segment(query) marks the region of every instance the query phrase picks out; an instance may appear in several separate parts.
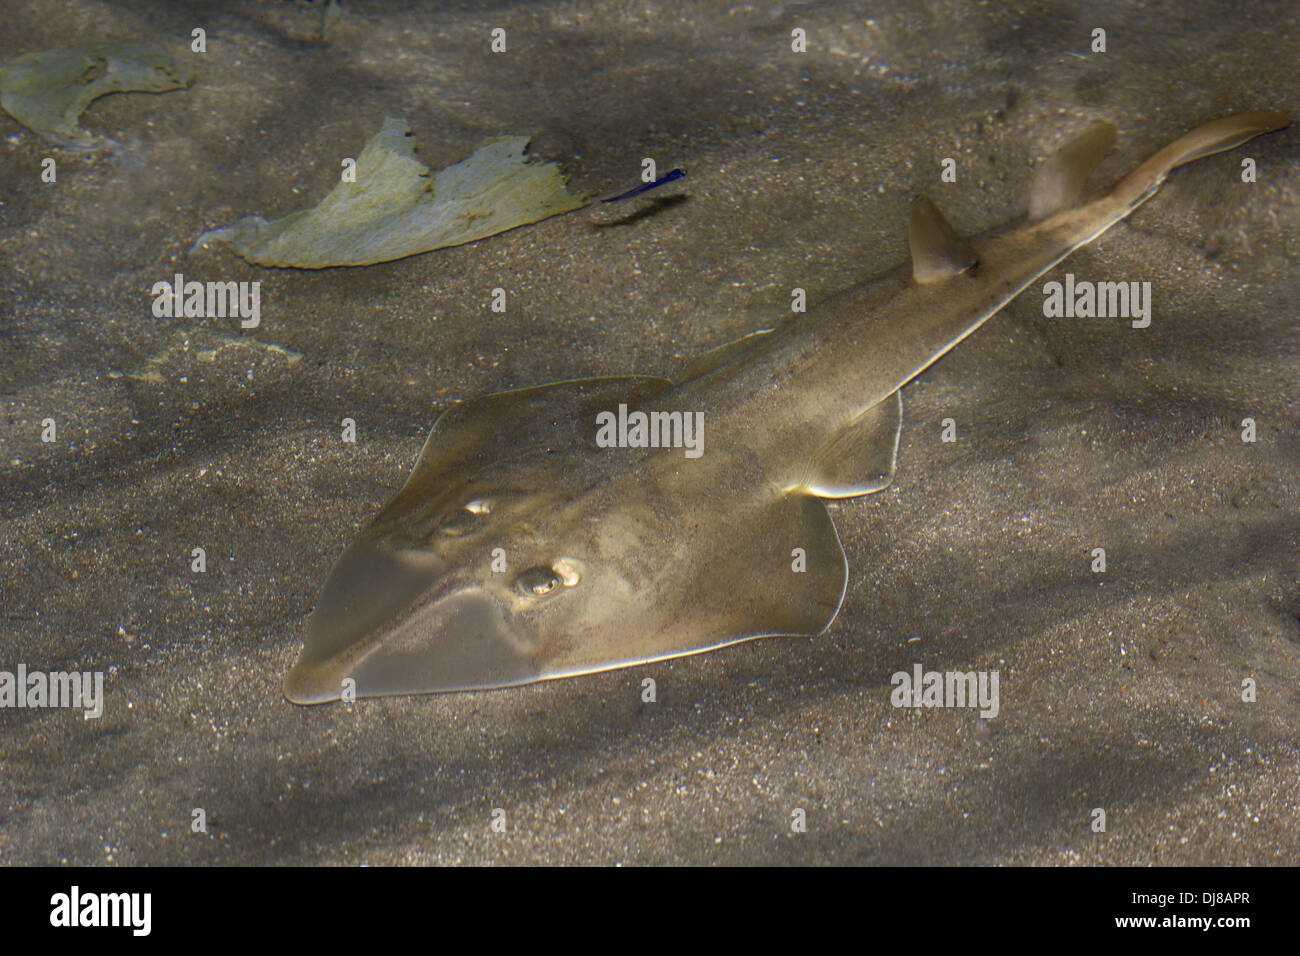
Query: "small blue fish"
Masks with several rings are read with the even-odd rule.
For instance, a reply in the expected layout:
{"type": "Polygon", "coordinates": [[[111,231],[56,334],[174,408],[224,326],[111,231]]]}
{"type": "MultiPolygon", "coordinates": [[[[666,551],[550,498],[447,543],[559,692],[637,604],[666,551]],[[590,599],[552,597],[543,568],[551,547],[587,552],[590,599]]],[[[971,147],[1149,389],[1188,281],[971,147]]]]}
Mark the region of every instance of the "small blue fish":
{"type": "Polygon", "coordinates": [[[686,171],[680,168],[676,168],[652,182],[646,183],[610,198],[603,199],[602,203],[611,203],[635,197],[670,182],[685,178],[686,171]]]}

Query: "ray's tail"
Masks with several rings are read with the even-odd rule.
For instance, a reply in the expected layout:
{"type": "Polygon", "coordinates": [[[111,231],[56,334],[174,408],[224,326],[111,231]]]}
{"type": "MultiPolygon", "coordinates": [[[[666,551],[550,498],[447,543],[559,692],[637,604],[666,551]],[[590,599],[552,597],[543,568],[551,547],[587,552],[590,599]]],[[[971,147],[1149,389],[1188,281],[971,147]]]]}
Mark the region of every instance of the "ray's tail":
{"type": "Polygon", "coordinates": [[[1159,151],[1140,166],[1117,186],[1112,195],[1123,203],[1135,205],[1140,203],[1154,192],[1172,170],[1193,160],[1215,153],[1231,149],[1259,135],[1285,128],[1292,121],[1289,113],[1273,110],[1260,110],[1228,116],[1200,126],[1159,151]]]}

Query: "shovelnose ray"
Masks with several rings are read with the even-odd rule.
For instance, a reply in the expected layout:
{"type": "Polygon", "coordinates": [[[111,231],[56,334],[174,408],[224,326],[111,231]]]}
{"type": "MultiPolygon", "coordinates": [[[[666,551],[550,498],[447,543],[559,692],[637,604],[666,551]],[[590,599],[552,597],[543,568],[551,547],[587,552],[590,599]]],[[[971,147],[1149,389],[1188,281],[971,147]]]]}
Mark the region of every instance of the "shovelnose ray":
{"type": "Polygon", "coordinates": [[[611,669],[695,653],[762,636],[820,634],[834,621],[847,585],[847,562],[825,501],[879,492],[893,479],[901,418],[899,390],[1075,249],[1093,240],[1148,199],[1174,167],[1289,125],[1286,113],[1259,110],[1212,121],[1156,153],[1102,198],[1079,205],[1085,180],[1116,139],[1113,124],[1096,125],[1040,167],[1031,186],[1029,222],[983,239],[962,240],[928,199],[918,197],[910,212],[911,279],[890,298],[865,285],[849,289],[801,317],[709,353],[678,381],[652,376],[579,379],[500,393],[455,405],[439,418],[407,483],[339,558],[310,621],[304,651],[284,682],[287,699],[306,705],[340,698],[496,688],[611,669]]]}

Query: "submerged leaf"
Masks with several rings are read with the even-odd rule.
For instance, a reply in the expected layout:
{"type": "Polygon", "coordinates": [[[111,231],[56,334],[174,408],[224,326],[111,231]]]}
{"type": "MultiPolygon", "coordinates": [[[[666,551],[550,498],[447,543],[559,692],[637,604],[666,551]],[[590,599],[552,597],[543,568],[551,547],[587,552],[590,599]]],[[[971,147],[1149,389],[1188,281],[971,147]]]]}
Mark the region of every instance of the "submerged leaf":
{"type": "Polygon", "coordinates": [[[390,117],[357,159],[355,182],[342,181],[316,206],[271,222],[256,216],[246,217],[229,226],[203,234],[196,246],[215,240],[227,242],[244,258],[259,265],[315,268],[378,263],[476,240],[582,207],[588,200],[569,192],[559,168],[553,163],[529,162],[524,154],[528,136],[504,136],[485,141],[470,158],[433,174],[416,159],[408,124],[390,117]]]}
{"type": "Polygon", "coordinates": [[[87,149],[114,146],[113,140],[94,135],[77,125],[81,114],[90,102],[105,94],[124,91],[160,92],[189,87],[195,78],[191,65],[175,59],[155,44],[128,42],[28,53],[14,60],[0,70],[0,103],[11,116],[46,139],[63,146],[87,149]]]}
{"type": "Polygon", "coordinates": [[[206,378],[205,371],[211,371],[216,377],[228,380],[242,375],[252,382],[255,371],[262,377],[275,376],[295,367],[302,358],[301,354],[272,343],[206,329],[194,329],[174,332],[169,344],[143,361],[138,367],[127,373],[127,378],[156,385],[176,378],[184,383],[189,377],[206,378]]]}

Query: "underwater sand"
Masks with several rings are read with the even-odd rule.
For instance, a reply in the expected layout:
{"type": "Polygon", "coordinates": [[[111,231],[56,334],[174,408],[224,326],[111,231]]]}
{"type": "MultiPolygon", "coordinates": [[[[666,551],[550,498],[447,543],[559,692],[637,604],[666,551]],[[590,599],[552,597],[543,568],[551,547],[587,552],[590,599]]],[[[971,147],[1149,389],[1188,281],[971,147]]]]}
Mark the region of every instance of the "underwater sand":
{"type": "Polygon", "coordinates": [[[974,5],[576,2],[468,4],[351,2],[322,44],[319,3],[32,2],[5,8],[0,63],[36,49],[146,39],[183,51],[195,25],[208,30],[208,51],[188,92],[114,95],[91,104],[81,124],[122,144],[116,155],[57,153],[0,115],[0,668],[105,670],[106,712],[0,710],[0,859],[7,863],[725,863],[1002,864],[1295,863],[1300,860],[1300,228],[1300,139],[1294,128],[1178,170],[1153,201],[1045,277],[1151,281],[1155,318],[1142,332],[1117,319],[1044,319],[1040,282],[907,389],[897,479],[884,493],[832,507],[851,569],[846,602],[830,631],[815,639],[768,639],[666,663],[509,690],[300,708],[279,695],[319,587],[344,545],[402,483],[438,411],[454,399],[576,376],[673,371],[694,353],[786,316],[792,286],[816,299],[904,261],[907,203],[924,189],[960,230],[981,231],[1021,214],[1032,165],[1090,119],[1112,118],[1122,133],[1098,180],[1109,181],[1194,125],[1241,109],[1296,109],[1297,11],[1293,3],[974,5]],[[274,218],[318,202],[386,115],[409,119],[426,166],[453,164],[488,136],[534,132],[535,150],[563,162],[577,191],[623,189],[635,182],[644,156],[689,169],[684,201],[642,204],[619,220],[578,212],[472,244],[365,269],[263,270],[220,248],[186,253],[201,232],[253,213],[274,218]],[[149,288],[179,271],[191,280],[262,281],[262,325],[248,333],[233,319],[155,319],[149,288]],[[1001,714],[892,708],[890,675],[920,662],[929,670],[999,670],[1001,714]],[[301,353],[299,362],[255,347],[172,353],[160,382],[131,376],[195,326],[301,353]],[[509,54],[487,53],[488,32],[506,28],[509,54]],[[959,182],[938,183],[940,158],[957,159],[959,182]],[[1095,26],[1108,29],[1108,54],[1087,52],[1095,26]],[[1259,182],[1238,182],[1242,157],[1258,160],[1259,182]],[[809,53],[789,53],[792,28],[807,29],[809,53]],[[44,156],[58,157],[58,183],[39,180],[44,156]],[[492,288],[508,289],[508,313],[489,311],[492,288]],[[1107,549],[1107,573],[1088,571],[1093,547],[1107,549]],[[206,548],[208,572],[189,571],[191,548],[206,548]],[[358,422],[357,443],[339,441],[342,418],[358,422]],[[942,419],[957,421],[957,443],[938,441],[942,419]],[[190,833],[192,809],[206,810],[208,833],[190,833]],[[1258,421],[1257,443],[1239,440],[1244,417],[1258,421]],[[44,418],[57,420],[58,442],[39,441],[44,418]],[[643,678],[656,679],[658,702],[641,702],[643,678]],[[790,833],[794,809],[807,811],[807,833],[790,833]],[[493,808],[506,811],[507,832],[490,831],[493,808]],[[1240,700],[1243,678],[1259,685],[1255,703],[1240,700]],[[1106,833],[1089,829],[1097,807],[1107,810],[1106,833]]]}

